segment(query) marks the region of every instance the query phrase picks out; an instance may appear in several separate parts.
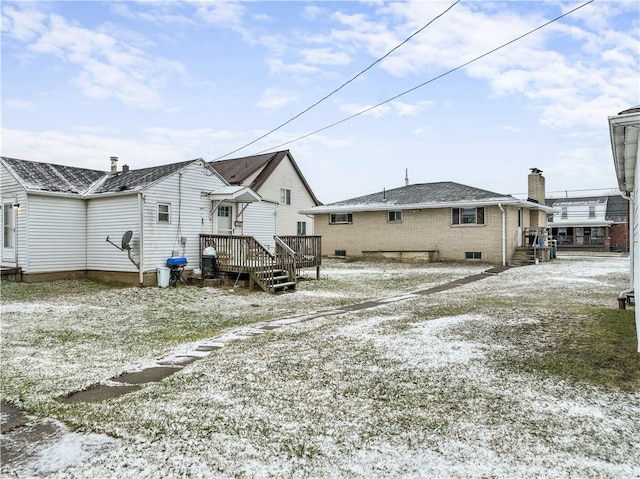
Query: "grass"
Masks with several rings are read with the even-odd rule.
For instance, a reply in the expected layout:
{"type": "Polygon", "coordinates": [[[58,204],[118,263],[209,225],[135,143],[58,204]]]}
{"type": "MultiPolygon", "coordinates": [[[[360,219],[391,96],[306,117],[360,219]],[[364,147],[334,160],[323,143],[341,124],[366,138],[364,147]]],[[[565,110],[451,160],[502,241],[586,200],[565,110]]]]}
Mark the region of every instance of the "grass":
{"type": "MultiPolygon", "coordinates": [[[[511,367],[544,375],[552,374],[561,380],[602,386],[608,388],[618,388],[625,391],[640,391],[640,359],[637,348],[634,310],[591,309],[583,312],[568,312],[564,320],[541,326],[546,328],[553,327],[555,340],[551,343],[546,343],[533,354],[522,358],[507,360],[511,367]]],[[[520,341],[531,344],[539,334],[541,325],[523,327],[513,336],[520,341]]]]}
{"type": "Polygon", "coordinates": [[[157,358],[182,343],[267,320],[420,289],[477,272],[477,266],[431,265],[416,267],[393,264],[327,262],[321,281],[303,281],[297,293],[275,296],[262,293],[230,294],[224,291],[193,288],[162,290],[155,288],[110,289],[107,285],[61,284],[59,297],[47,285],[42,299],[34,288],[32,302],[3,295],[2,396],[34,413],[63,420],[77,430],[106,433],[121,440],[122,447],[90,464],[62,473],[57,477],[334,477],[338,478],[487,477],[626,477],[640,465],[637,445],[628,438],[637,433],[639,367],[632,311],[617,311],[616,295],[626,284],[623,260],[573,261],[516,269],[452,290],[353,312],[320,317],[231,343],[167,378],[119,398],[99,403],[60,403],[56,396],[107,378],[127,367],[157,358]]]}

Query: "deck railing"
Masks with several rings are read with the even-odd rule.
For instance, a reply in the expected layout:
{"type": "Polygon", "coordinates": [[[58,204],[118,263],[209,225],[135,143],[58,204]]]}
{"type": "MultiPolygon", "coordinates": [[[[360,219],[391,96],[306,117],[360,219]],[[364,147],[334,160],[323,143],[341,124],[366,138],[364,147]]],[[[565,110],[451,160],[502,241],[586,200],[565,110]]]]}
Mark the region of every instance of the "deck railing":
{"type": "Polygon", "coordinates": [[[321,242],[321,236],[292,236],[279,236],[280,239],[289,246],[292,250],[296,252],[296,275],[300,277],[302,269],[316,267],[316,279],[320,279],[320,270],[322,253],[321,242]]]}
{"type": "MultiPolygon", "coordinates": [[[[252,236],[200,234],[200,252],[204,251],[208,247],[213,247],[216,252],[216,269],[221,271],[252,274],[258,272],[267,284],[271,281],[278,270],[286,271],[291,281],[295,280],[302,268],[316,267],[318,277],[321,260],[321,236],[275,236],[275,254],[270,251],[252,236]]],[[[202,269],[202,257],[200,263],[202,269]]]]}

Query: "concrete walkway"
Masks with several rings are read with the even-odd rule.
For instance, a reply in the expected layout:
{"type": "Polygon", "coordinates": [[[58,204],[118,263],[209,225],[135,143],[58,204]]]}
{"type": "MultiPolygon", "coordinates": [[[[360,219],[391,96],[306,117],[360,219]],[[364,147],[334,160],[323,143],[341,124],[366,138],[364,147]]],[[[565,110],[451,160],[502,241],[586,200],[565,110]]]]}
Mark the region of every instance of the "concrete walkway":
{"type": "MultiPolygon", "coordinates": [[[[12,406],[1,402],[0,408],[2,444],[0,458],[2,475],[11,474],[15,477],[44,477],[60,469],[86,461],[97,454],[117,446],[118,440],[105,435],[71,433],[63,423],[48,419],[40,419],[29,416],[12,406]]],[[[65,402],[96,402],[111,399],[140,389],[146,384],[160,381],[191,363],[209,355],[229,343],[272,331],[281,327],[315,319],[368,309],[396,302],[406,301],[417,297],[450,290],[504,272],[508,267],[495,267],[482,273],[458,279],[438,286],[401,295],[358,303],[340,308],[335,308],[294,315],[234,330],[223,335],[198,342],[187,352],[165,357],[157,361],[154,365],[133,371],[128,371],[81,391],[73,391],[58,400],[65,402]]]]}

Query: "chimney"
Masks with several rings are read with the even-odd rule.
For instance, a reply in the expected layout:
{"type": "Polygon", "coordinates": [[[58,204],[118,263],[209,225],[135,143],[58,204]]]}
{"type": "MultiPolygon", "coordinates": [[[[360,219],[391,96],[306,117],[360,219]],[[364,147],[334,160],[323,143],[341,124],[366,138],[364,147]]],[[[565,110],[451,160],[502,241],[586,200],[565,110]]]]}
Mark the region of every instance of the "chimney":
{"type": "Polygon", "coordinates": [[[116,156],[112,156],[110,157],[111,165],[111,174],[113,175],[117,173],[117,165],[118,157],[116,156]]]}
{"type": "Polygon", "coordinates": [[[122,168],[122,172],[128,172],[129,170],[129,165],[124,164],[122,168]]]}
{"type": "Polygon", "coordinates": [[[545,179],[542,175],[542,170],[535,168],[530,168],[531,173],[528,176],[528,200],[536,202],[541,204],[545,204],[546,195],[545,186],[545,179]]]}

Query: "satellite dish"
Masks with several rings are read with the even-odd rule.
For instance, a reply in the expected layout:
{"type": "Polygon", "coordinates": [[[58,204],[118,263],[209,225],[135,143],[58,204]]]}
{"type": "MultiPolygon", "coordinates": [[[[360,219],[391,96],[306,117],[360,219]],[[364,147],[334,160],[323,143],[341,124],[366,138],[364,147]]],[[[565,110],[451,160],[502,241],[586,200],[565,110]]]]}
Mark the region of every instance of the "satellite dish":
{"type": "Polygon", "coordinates": [[[129,249],[129,244],[131,240],[132,236],[132,231],[130,230],[124,233],[122,238],[121,245],[122,250],[126,250],[129,249]]]}

